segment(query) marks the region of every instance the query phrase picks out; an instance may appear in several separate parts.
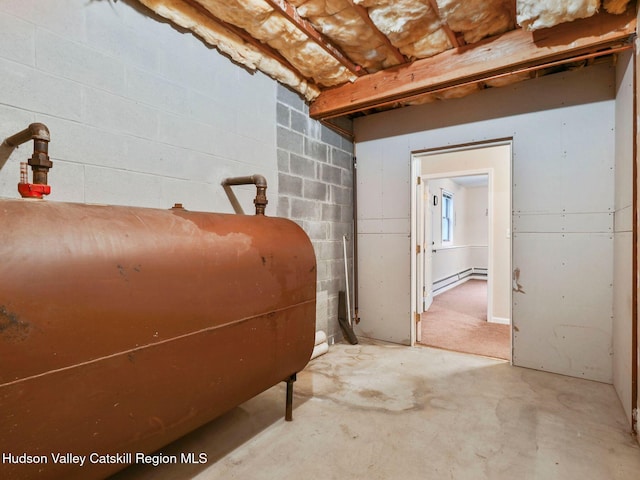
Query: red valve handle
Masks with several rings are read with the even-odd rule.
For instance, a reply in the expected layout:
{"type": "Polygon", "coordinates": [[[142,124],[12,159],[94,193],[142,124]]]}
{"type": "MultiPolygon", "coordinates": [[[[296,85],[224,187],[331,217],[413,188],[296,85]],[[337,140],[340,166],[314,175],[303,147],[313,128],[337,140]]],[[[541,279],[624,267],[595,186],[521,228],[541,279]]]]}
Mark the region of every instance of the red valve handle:
{"type": "Polygon", "coordinates": [[[43,195],[49,195],[51,191],[51,186],[49,185],[38,184],[24,183],[18,183],[18,190],[20,194],[23,198],[36,198],[40,199],[43,198],[43,195]]]}

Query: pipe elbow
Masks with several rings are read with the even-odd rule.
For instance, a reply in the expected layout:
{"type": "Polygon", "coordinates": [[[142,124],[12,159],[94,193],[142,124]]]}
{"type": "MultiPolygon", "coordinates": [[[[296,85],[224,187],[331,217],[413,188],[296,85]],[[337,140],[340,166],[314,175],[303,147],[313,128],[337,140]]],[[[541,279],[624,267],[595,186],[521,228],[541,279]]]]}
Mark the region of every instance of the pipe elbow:
{"type": "Polygon", "coordinates": [[[258,174],[254,174],[251,178],[253,179],[253,183],[258,187],[262,187],[267,188],[267,182],[266,178],[262,175],[258,174]]]}
{"type": "Polygon", "coordinates": [[[266,179],[263,175],[255,174],[250,176],[236,177],[231,177],[223,179],[221,183],[222,186],[228,186],[247,185],[252,184],[258,187],[262,187],[267,188],[267,183],[266,179]]]}
{"type": "Polygon", "coordinates": [[[35,140],[40,140],[50,142],[50,133],[48,128],[45,124],[41,123],[33,123],[29,125],[28,129],[31,133],[31,138],[35,140]]]}
{"type": "Polygon", "coordinates": [[[254,175],[242,177],[232,177],[224,179],[221,183],[223,187],[238,185],[246,185],[251,184],[255,185],[257,190],[255,199],[254,200],[254,204],[256,208],[256,215],[264,215],[265,209],[268,202],[266,196],[267,182],[265,176],[258,174],[254,174],[254,175]]]}
{"type": "Polygon", "coordinates": [[[22,144],[31,140],[36,140],[48,142],[50,141],[50,133],[48,128],[43,123],[32,123],[25,129],[11,136],[4,139],[3,144],[11,148],[15,148],[22,144]]]}

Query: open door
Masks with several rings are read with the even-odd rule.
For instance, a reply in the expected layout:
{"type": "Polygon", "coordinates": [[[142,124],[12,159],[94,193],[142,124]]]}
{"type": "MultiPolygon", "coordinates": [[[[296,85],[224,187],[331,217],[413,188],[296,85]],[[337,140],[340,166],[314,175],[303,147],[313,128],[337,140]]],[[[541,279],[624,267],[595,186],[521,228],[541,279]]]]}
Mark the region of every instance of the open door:
{"type": "Polygon", "coordinates": [[[424,196],[422,202],[424,212],[423,217],[424,221],[422,230],[423,272],[423,276],[424,280],[423,285],[423,311],[427,311],[430,307],[433,301],[433,282],[432,269],[433,245],[433,232],[432,207],[433,196],[429,187],[429,182],[423,182],[424,186],[424,196]]]}
{"type": "Polygon", "coordinates": [[[416,314],[416,342],[422,342],[421,327],[421,314],[429,309],[433,301],[432,270],[432,253],[433,237],[431,199],[432,197],[429,188],[429,183],[424,181],[421,177],[417,177],[415,205],[416,260],[416,283],[415,287],[416,295],[415,316],[416,314]]]}
{"type": "Polygon", "coordinates": [[[416,342],[422,341],[421,328],[421,315],[424,310],[424,297],[425,287],[424,283],[425,277],[424,245],[425,201],[424,202],[425,191],[423,183],[420,177],[417,177],[417,183],[415,191],[415,207],[416,211],[415,220],[416,243],[415,247],[416,251],[415,263],[416,261],[415,289],[416,293],[415,297],[416,301],[415,307],[416,335],[416,342]]]}

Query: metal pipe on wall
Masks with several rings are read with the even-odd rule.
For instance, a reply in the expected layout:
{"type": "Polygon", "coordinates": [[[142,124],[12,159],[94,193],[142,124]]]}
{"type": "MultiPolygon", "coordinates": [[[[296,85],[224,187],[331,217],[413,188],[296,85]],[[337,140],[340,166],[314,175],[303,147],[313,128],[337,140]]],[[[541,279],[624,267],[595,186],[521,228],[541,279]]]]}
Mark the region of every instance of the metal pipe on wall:
{"type": "Polygon", "coordinates": [[[9,154],[18,146],[31,140],[35,141],[33,153],[28,162],[32,169],[33,175],[33,183],[27,183],[21,174],[21,180],[18,186],[18,190],[23,198],[40,198],[50,193],[50,188],[48,185],[48,172],[53,165],[48,154],[48,144],[50,141],[50,133],[48,128],[43,123],[32,123],[25,129],[13,135],[8,137],[3,141],[2,146],[9,149],[9,154]]]}
{"type": "Polygon", "coordinates": [[[259,174],[255,174],[250,176],[230,177],[223,180],[221,184],[225,189],[237,211],[237,200],[234,202],[235,197],[227,187],[241,185],[248,185],[252,184],[256,186],[256,196],[254,200],[254,204],[256,208],[256,215],[264,215],[266,207],[268,203],[266,196],[267,182],[265,177],[259,174]]]}
{"type": "Polygon", "coordinates": [[[50,142],[50,133],[46,125],[39,123],[32,123],[25,129],[5,139],[3,143],[10,147],[14,148],[30,140],[38,140],[46,142],[50,142]]]}
{"type": "Polygon", "coordinates": [[[352,188],[353,202],[353,265],[354,287],[353,300],[354,298],[354,320],[357,325],[360,322],[358,306],[358,241],[357,218],[357,159],[354,155],[353,160],[353,184],[352,188]]]}
{"type": "Polygon", "coordinates": [[[353,316],[351,308],[350,297],[350,285],[348,267],[347,241],[347,237],[345,234],[343,237],[344,269],[345,267],[345,285],[346,299],[347,319],[349,326],[353,327],[353,316]]]}

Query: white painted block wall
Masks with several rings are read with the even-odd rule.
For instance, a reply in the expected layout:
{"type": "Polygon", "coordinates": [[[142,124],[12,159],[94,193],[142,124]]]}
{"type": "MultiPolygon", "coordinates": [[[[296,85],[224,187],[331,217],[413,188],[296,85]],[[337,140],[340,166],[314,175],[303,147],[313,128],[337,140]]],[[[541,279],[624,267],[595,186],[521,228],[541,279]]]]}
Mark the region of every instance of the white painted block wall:
{"type": "MultiPolygon", "coordinates": [[[[51,131],[50,153],[54,164],[49,176],[52,189],[51,200],[168,208],[178,201],[191,210],[231,212],[230,204],[219,183],[224,177],[257,173],[265,175],[269,183],[268,196],[273,200],[267,208],[267,214],[276,215],[278,184],[276,146],[276,82],[260,73],[252,74],[237,66],[190,34],[184,34],[136,9],[128,2],[72,0],[41,1],[35,0],[3,0],[0,4],[0,139],[19,131],[32,122],[44,122],[51,131]]],[[[0,170],[0,197],[17,197],[18,164],[29,157],[33,146],[26,144],[13,153],[0,170]]],[[[237,189],[246,212],[251,212],[254,192],[250,186],[237,189]]]]}

